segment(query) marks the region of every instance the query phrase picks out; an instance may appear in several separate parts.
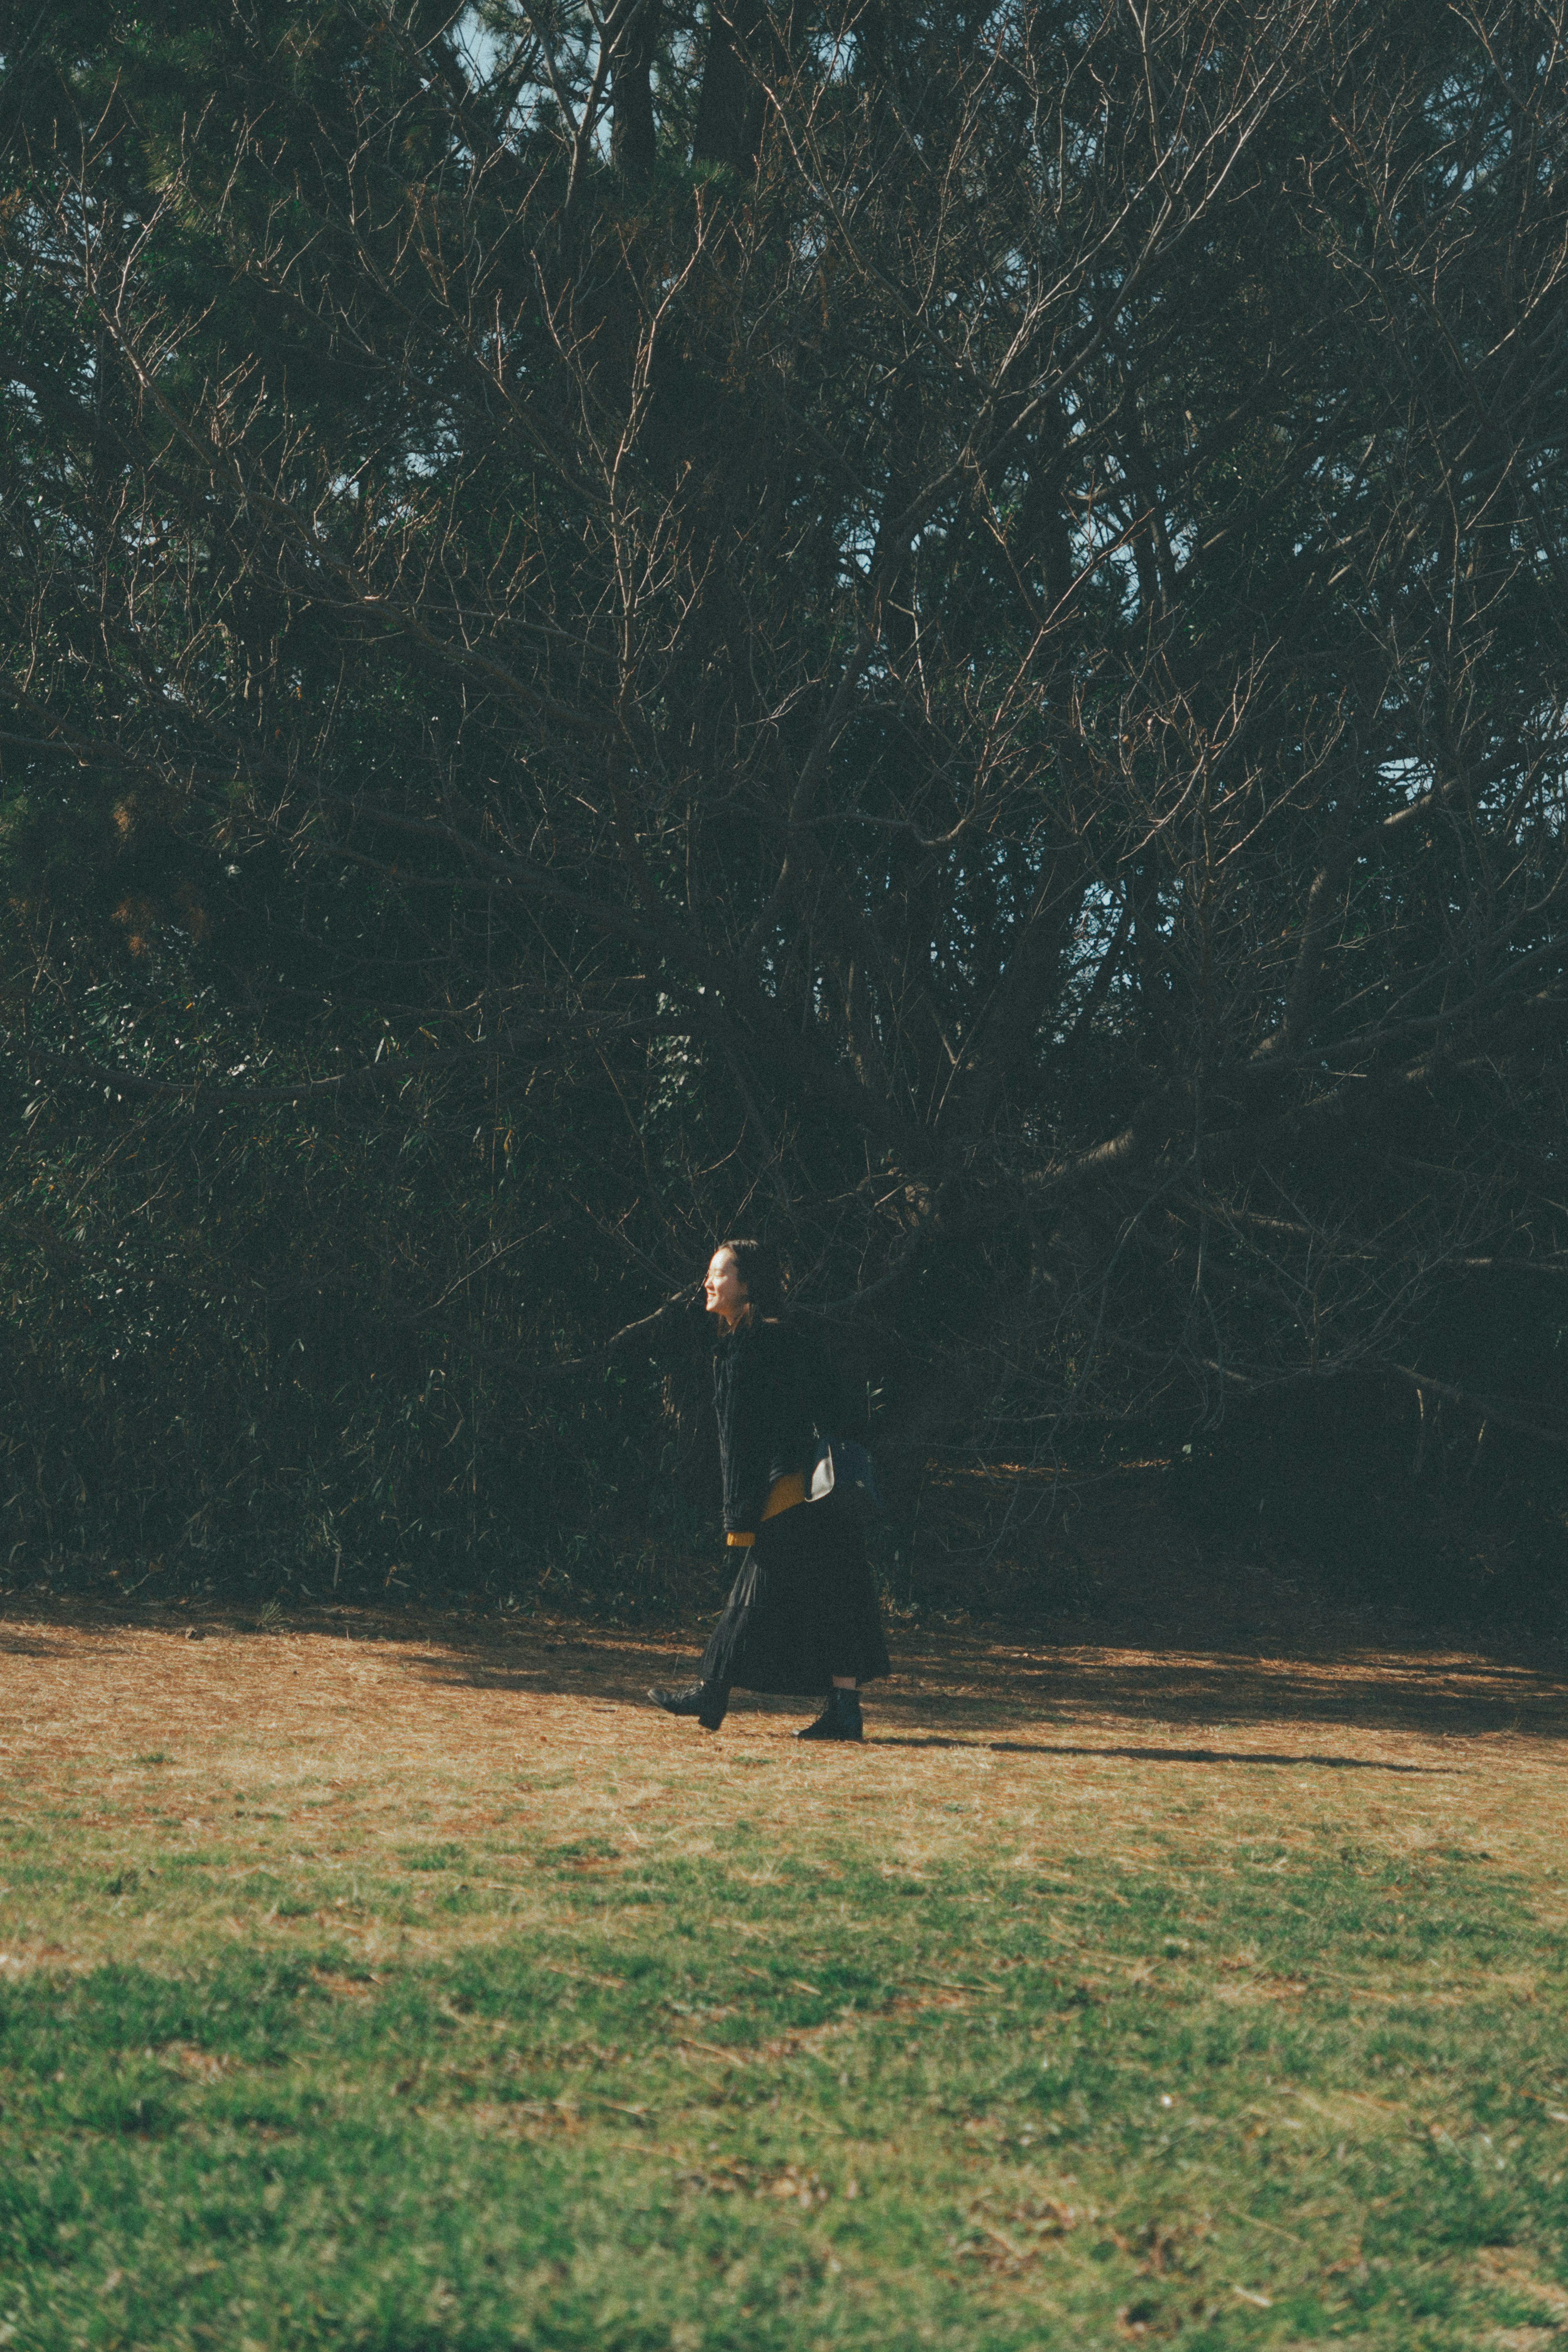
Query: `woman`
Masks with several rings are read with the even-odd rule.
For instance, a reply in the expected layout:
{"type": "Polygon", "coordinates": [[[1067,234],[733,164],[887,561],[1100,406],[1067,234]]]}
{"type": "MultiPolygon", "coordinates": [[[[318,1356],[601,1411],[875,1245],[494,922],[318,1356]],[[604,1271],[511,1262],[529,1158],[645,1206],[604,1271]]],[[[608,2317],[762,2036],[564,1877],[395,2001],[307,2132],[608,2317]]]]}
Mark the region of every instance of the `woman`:
{"type": "Polygon", "coordinates": [[[842,1394],[822,1355],[803,1332],[779,1320],[783,1295],[777,1261],[766,1245],[752,1238],[720,1243],[704,1280],[707,1310],[724,1326],[715,1361],[715,1400],[720,1443],[727,1546],[742,1555],[739,1575],[701,1663],[699,1682],[681,1690],[650,1690],[654,1704],[716,1731],[725,1717],[731,1688],[826,1696],[822,1715],[795,1736],[808,1739],[862,1739],[859,1685],[890,1671],[879,1610],[859,1528],[840,1496],[809,1504],[805,1488],[814,1434],[842,1432],[842,1394]]]}

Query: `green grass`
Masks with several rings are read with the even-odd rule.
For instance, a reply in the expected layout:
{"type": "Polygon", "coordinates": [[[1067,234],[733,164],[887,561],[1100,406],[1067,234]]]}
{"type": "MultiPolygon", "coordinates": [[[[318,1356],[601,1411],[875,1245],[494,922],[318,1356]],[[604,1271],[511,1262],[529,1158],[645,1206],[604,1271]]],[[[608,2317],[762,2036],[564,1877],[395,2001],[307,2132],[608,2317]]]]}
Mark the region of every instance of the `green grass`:
{"type": "Polygon", "coordinates": [[[4,1826],[5,1901],[168,1928],[168,1952],[0,1979],[0,2341],[34,2352],[84,2347],[366,2347],[366,2352],[763,2352],[934,2346],[990,2352],[1089,2346],[1469,2347],[1563,2324],[1568,2074],[1563,1940],[1516,1873],[1459,1850],[1411,1857],[1351,1844],[1324,1811],[1282,1843],[1228,1842],[1167,1820],[1168,1864],[1076,1852],[1041,1874],[975,1843],[909,1871],[863,1835],[759,1840],[738,1791],[707,1853],[636,1852],[593,1835],[519,1845],[516,1832],[239,1869],[219,1849],[102,1862],[62,1816],[4,1826]],[[381,1959],[326,1924],[331,1909],[388,1939],[381,1959]]]}

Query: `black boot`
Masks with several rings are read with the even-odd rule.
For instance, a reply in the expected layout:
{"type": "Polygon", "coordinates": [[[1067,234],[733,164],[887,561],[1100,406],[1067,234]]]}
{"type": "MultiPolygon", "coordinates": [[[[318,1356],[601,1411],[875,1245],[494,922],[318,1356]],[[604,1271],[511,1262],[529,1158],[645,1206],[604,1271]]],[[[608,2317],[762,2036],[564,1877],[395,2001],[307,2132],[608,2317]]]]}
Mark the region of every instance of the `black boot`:
{"type": "Polygon", "coordinates": [[[855,1690],[834,1686],[831,1692],[827,1705],[818,1719],[796,1733],[796,1738],[817,1740],[863,1740],[863,1726],[858,1694],[855,1690]]]}
{"type": "Polygon", "coordinates": [[[720,1727],[727,1710],[729,1694],[727,1685],[700,1681],[680,1689],[650,1688],[646,1694],[651,1701],[669,1714],[682,1717],[695,1717],[706,1730],[716,1731],[720,1727]]]}

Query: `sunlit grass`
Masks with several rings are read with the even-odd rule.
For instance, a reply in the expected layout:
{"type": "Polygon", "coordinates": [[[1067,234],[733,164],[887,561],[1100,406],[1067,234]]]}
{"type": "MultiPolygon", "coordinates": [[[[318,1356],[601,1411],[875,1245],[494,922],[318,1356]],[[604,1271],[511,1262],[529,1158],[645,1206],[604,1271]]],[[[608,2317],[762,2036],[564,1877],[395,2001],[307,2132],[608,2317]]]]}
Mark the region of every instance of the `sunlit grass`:
{"type": "Polygon", "coordinates": [[[1543,2346],[1568,2317],[1563,2239],[1568,2096],[1562,1931],[1530,1872],[1453,1825],[1465,1791],[1448,1767],[1384,1780],[1256,1764],[1245,1780],[1119,1760],[1069,1767],[1047,1752],[799,1751],[765,1718],[712,1743],[631,1709],[599,1708],[595,1743],[476,1754],[426,1769],[220,1745],[110,1766],[87,1757],[7,1790],[0,1832],[0,2340],[21,2347],[550,2347],[550,2352],[790,2352],[819,2346],[1023,2352],[1148,2340],[1189,2347],[1543,2346]]]}

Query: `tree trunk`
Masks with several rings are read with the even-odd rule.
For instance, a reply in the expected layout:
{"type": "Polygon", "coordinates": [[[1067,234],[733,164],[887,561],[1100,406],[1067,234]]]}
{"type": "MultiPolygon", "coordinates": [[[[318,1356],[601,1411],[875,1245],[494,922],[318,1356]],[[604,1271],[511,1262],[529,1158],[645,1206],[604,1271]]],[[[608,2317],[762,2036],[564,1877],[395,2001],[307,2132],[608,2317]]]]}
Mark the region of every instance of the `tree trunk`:
{"type": "Polygon", "coordinates": [[[642,0],[642,6],[618,40],[612,72],[612,158],[614,168],[630,179],[643,180],[652,175],[656,157],[656,136],[652,89],[652,72],[662,26],[662,0],[642,0]]]}
{"type": "Polygon", "coordinates": [[[710,9],[709,40],[693,142],[694,157],[728,164],[745,179],[755,175],[763,117],[763,94],[753,79],[747,61],[766,25],[765,0],[714,0],[710,9]]]}

